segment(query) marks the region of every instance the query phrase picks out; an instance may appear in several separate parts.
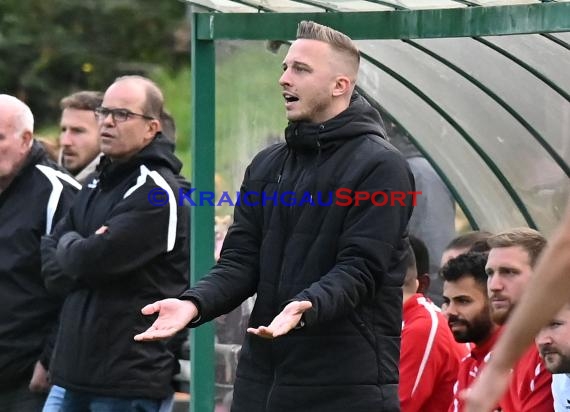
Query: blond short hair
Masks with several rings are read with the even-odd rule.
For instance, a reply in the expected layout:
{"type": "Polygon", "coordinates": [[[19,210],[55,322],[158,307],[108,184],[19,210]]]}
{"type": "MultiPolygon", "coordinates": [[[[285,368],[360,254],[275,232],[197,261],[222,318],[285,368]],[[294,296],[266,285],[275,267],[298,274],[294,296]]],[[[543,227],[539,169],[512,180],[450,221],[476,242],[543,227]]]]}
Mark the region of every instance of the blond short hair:
{"type": "Polygon", "coordinates": [[[103,98],[103,93],[98,91],[79,91],[65,97],[60,100],[60,110],[71,109],[93,111],[100,106],[101,106],[103,98]]]}
{"type": "Polygon", "coordinates": [[[487,241],[488,244],[491,249],[517,246],[521,247],[528,253],[531,267],[534,267],[541,253],[546,246],[547,242],[546,238],[537,231],[529,228],[521,227],[502,232],[490,237],[487,241]]]}
{"type": "Polygon", "coordinates": [[[356,45],[350,37],[338,31],[327,26],[322,25],[312,21],[301,21],[298,26],[297,35],[297,39],[319,40],[328,44],[335,50],[347,56],[358,72],[359,62],[360,64],[360,53],[356,45]]]}

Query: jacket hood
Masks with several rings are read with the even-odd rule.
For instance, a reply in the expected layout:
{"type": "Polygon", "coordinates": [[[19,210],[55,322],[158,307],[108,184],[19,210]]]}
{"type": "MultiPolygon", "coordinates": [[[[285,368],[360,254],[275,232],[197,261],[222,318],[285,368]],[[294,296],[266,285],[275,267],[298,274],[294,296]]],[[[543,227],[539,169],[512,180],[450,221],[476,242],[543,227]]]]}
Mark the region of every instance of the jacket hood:
{"type": "Polygon", "coordinates": [[[289,147],[296,150],[310,150],[326,149],[328,146],[335,145],[342,141],[365,135],[375,135],[384,139],[386,135],[384,128],[383,122],[378,111],[369,104],[362,96],[356,92],[351,96],[351,101],[348,108],[333,118],[321,123],[297,122],[290,122],[285,131],[285,138],[289,147]]]}
{"type": "Polygon", "coordinates": [[[99,163],[96,170],[100,173],[100,179],[105,179],[116,175],[118,176],[129,172],[143,164],[153,167],[164,167],[170,169],[174,174],[178,174],[182,167],[182,162],[174,155],[174,144],[166,138],[159,132],[150,143],[131,158],[124,162],[114,162],[108,156],[104,155],[99,163]]]}

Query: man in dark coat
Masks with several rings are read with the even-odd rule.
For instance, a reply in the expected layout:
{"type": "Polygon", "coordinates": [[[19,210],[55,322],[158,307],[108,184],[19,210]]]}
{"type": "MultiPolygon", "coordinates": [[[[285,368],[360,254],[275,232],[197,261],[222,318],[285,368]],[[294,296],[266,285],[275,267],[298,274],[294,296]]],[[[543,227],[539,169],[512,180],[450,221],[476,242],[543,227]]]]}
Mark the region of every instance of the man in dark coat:
{"type": "Polygon", "coordinates": [[[33,139],[34,118],[28,106],[13,96],[2,94],[0,98],[0,298],[2,309],[0,320],[0,412],[40,412],[48,389],[47,372],[49,364],[48,338],[53,332],[62,300],[50,296],[43,284],[41,269],[40,240],[42,235],[49,234],[59,219],[65,215],[80,185],[49,159],[41,144],[33,139]]]}
{"type": "Polygon", "coordinates": [[[354,91],[359,63],[359,51],[345,34],[312,22],[301,22],[297,37],[283,62],[283,73],[280,79],[289,125],[285,131],[286,142],[269,147],[257,155],[247,169],[235,211],[235,221],[229,230],[218,262],[209,274],[179,298],[159,301],[142,308],[144,314],[160,313],[158,319],[145,333],[135,336],[135,340],[154,340],[169,336],[186,325],[197,326],[233,309],[249,296],[257,295],[237,370],[232,412],[290,411],[341,412],[399,411],[397,387],[402,305],[402,290],[408,246],[406,228],[412,209],[413,178],[403,157],[386,141],[379,113],[354,91]],[[394,195],[404,199],[394,202],[394,195]]]}
{"type": "Polygon", "coordinates": [[[181,188],[179,173],[182,165],[173,152],[174,144],[163,136],[159,119],[163,108],[163,95],[154,82],[139,76],[126,76],[118,79],[106,90],[101,107],[95,110],[100,129],[102,158],[96,172],[89,177],[67,216],[56,228],[53,235],[43,239],[42,246],[45,284],[55,294],[66,294],[50,373],[55,384],[66,389],[61,411],[93,410],[158,412],[163,400],[172,396],[171,380],[177,368],[176,360],[166,342],[157,342],[150,345],[133,342],[132,335],[149,327],[151,320],[135,313],[147,299],[160,299],[181,294],[187,287],[188,257],[187,253],[188,211],[178,206],[174,195],[181,188]]]}

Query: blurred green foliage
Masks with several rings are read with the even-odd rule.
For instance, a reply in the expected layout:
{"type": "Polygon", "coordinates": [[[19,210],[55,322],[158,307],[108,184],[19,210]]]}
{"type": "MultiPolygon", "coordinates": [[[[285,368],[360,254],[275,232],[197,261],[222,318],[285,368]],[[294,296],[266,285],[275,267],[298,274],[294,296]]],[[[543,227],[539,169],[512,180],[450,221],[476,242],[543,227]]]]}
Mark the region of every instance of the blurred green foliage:
{"type": "Polygon", "coordinates": [[[165,110],[171,114],[175,121],[176,127],[176,151],[177,155],[183,163],[182,173],[185,177],[190,178],[190,167],[191,159],[190,150],[192,115],[191,106],[190,65],[188,63],[177,70],[172,70],[163,67],[152,71],[148,76],[159,85],[163,92],[165,100],[165,110]]]}
{"type": "Polygon", "coordinates": [[[258,151],[262,148],[282,140],[283,130],[287,123],[283,99],[278,81],[282,71],[281,65],[286,51],[284,46],[275,54],[268,51],[265,41],[227,41],[217,43],[216,70],[216,169],[218,176],[218,190],[234,192],[239,189],[246,167],[258,151]]]}
{"type": "Polygon", "coordinates": [[[72,92],[83,89],[104,90],[116,76],[128,73],[146,74],[156,66],[168,67],[173,70],[188,62],[189,50],[184,3],[173,0],[162,1],[146,0],[46,0],[38,1],[1,0],[0,7],[0,90],[4,93],[16,95],[30,105],[40,127],[52,122],[60,116],[58,105],[60,98],[72,92]]]}
{"type": "MultiPolygon", "coordinates": [[[[35,116],[38,134],[53,139],[58,137],[59,99],[75,91],[88,89],[104,91],[115,77],[126,74],[141,74],[152,78],[163,90],[165,97],[165,107],[175,119],[177,128],[177,153],[184,164],[183,175],[191,177],[190,141],[192,120],[190,74],[190,30],[184,2],[174,0],[47,0],[37,1],[1,0],[0,6],[0,92],[16,95],[30,105],[35,116]]],[[[255,153],[263,147],[280,139],[286,123],[283,102],[278,84],[284,52],[283,48],[276,53],[269,52],[264,42],[228,42],[216,44],[216,168],[221,190],[238,190],[245,168],[255,153]]]]}
{"type": "MultiPolygon", "coordinates": [[[[218,42],[216,46],[217,55],[216,62],[216,165],[218,190],[238,191],[246,166],[261,148],[282,139],[283,130],[286,125],[285,111],[278,81],[281,71],[281,63],[285,53],[284,47],[275,54],[268,51],[264,42],[243,41],[218,42]]],[[[190,65],[174,71],[164,68],[152,71],[149,75],[162,89],[165,97],[165,107],[175,118],[177,129],[177,154],[184,164],[183,175],[190,179],[191,166],[190,143],[191,139],[192,113],[191,106],[190,65]]],[[[211,110],[212,108],[200,107],[200,110],[211,110]]]]}

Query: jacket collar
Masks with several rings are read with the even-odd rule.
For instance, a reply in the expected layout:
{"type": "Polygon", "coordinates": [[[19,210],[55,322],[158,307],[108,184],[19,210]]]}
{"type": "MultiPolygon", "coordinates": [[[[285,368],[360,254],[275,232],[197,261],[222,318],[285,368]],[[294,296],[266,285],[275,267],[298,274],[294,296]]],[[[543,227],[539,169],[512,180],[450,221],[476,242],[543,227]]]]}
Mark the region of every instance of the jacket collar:
{"type": "Polygon", "coordinates": [[[112,185],[121,180],[143,164],[153,167],[165,167],[171,170],[175,174],[179,174],[182,167],[182,163],[174,154],[174,145],[166,138],[160,132],[155,137],[150,143],[129,159],[121,162],[113,161],[107,156],[103,155],[96,169],[99,174],[98,178],[103,186],[112,185]]]}
{"type": "Polygon", "coordinates": [[[385,134],[382,120],[378,112],[361,96],[355,92],[352,96],[349,106],[342,112],[336,116],[322,123],[296,122],[290,122],[285,131],[285,137],[287,144],[291,149],[301,151],[310,151],[325,150],[343,143],[347,140],[364,135],[375,135],[384,138],[385,134]]]}

